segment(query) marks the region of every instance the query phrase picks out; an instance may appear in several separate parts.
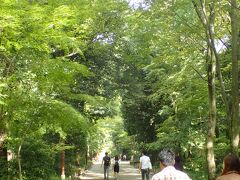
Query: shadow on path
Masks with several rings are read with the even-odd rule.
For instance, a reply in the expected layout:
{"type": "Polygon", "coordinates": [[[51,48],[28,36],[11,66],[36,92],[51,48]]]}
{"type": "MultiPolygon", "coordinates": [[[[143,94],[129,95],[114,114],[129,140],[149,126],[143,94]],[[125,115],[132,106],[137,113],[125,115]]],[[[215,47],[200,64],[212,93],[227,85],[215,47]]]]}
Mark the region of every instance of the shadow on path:
{"type": "MultiPolygon", "coordinates": [[[[137,169],[130,165],[129,161],[121,161],[120,164],[120,170],[118,178],[118,180],[141,180],[141,175],[137,169]]],[[[84,176],[81,176],[81,179],[84,180],[90,179],[95,180],[103,180],[103,167],[101,167],[101,162],[94,162],[92,166],[86,173],[84,176]]],[[[113,180],[113,169],[111,165],[110,170],[110,176],[109,180],[113,180]]]]}

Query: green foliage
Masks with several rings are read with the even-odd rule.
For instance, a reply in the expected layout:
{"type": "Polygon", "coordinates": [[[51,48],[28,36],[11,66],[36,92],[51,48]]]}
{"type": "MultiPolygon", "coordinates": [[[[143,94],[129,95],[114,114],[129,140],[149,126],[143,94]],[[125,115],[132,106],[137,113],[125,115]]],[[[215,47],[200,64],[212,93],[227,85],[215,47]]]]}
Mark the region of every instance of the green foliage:
{"type": "MultiPolygon", "coordinates": [[[[167,146],[179,152],[184,159],[185,167],[193,179],[206,178],[205,141],[207,135],[208,101],[207,79],[205,56],[206,46],[204,29],[198,19],[193,6],[188,0],[168,1],[159,0],[150,2],[147,7],[129,8],[127,1],[105,0],[88,1],[50,0],[12,1],[2,0],[0,12],[0,102],[1,132],[7,133],[7,147],[15,153],[22,143],[21,149],[23,174],[25,178],[40,178],[47,179],[60,172],[59,152],[66,149],[67,159],[67,175],[72,174],[76,166],[86,166],[86,152],[89,147],[90,156],[94,157],[106,146],[113,154],[126,153],[130,155],[137,155],[142,148],[146,148],[155,158],[158,151],[167,146]],[[75,158],[76,153],[80,155],[80,160],[75,158]],[[44,167],[45,160],[50,162],[44,167]],[[106,142],[113,140],[113,145],[106,142]],[[39,162],[38,157],[43,158],[39,162]]],[[[231,88],[231,66],[230,62],[231,54],[228,11],[230,7],[228,2],[224,0],[216,4],[216,18],[215,22],[216,38],[225,43],[227,48],[218,52],[221,58],[221,68],[227,89],[231,88]]],[[[215,152],[217,165],[221,163],[222,158],[229,150],[229,133],[225,109],[219,90],[219,82],[216,82],[217,90],[218,122],[217,127],[215,152]]],[[[17,168],[13,161],[12,173],[17,176],[17,168]]],[[[220,171],[220,164],[216,170],[220,171]]]]}
{"type": "MultiPolygon", "coordinates": [[[[35,138],[29,138],[23,143],[22,148],[24,149],[21,154],[22,168],[24,178],[31,179],[36,179],[40,178],[45,179],[49,179],[50,176],[55,173],[54,170],[54,166],[55,160],[54,158],[58,152],[53,149],[44,143],[43,141],[34,139],[35,138]]],[[[18,166],[17,161],[14,160],[10,162],[10,171],[9,173],[14,176],[18,176],[18,166]]]]}
{"type": "Polygon", "coordinates": [[[135,140],[134,137],[128,135],[128,134],[124,129],[123,122],[121,118],[117,118],[115,121],[116,125],[113,129],[112,132],[112,139],[113,143],[112,154],[114,155],[118,155],[120,154],[128,156],[126,157],[131,157],[132,155],[136,155],[136,150],[137,145],[135,140]]]}
{"type": "MultiPolygon", "coordinates": [[[[112,51],[112,47],[103,41],[97,39],[101,34],[110,39],[116,37],[112,31],[118,31],[117,26],[120,27],[123,23],[117,20],[122,19],[121,12],[127,7],[125,3],[119,3],[109,0],[107,6],[97,0],[93,5],[84,0],[75,2],[65,1],[51,1],[47,2],[39,1],[23,1],[19,2],[1,1],[1,56],[5,59],[0,64],[1,69],[1,74],[6,78],[7,84],[1,92],[1,96],[0,103],[3,104],[2,98],[6,98],[6,102],[7,106],[1,111],[8,128],[8,147],[16,153],[19,145],[23,144],[21,154],[28,152],[25,145],[31,138],[42,139],[46,144],[46,148],[54,149],[58,153],[65,149],[69,149],[69,166],[74,163],[74,150],[82,151],[82,155],[86,152],[87,146],[87,138],[90,138],[87,119],[82,114],[91,114],[91,110],[97,110],[103,108],[105,112],[102,118],[113,114],[112,104],[100,96],[110,97],[113,89],[116,89],[116,84],[109,82],[111,74],[106,74],[107,70],[116,68],[115,62],[111,60],[114,55],[112,51]],[[92,83],[91,79],[96,84],[92,89],[84,88],[88,86],[92,83]],[[83,111],[77,108],[81,102],[84,106],[83,111]],[[72,56],[77,53],[77,58],[72,56]],[[107,28],[109,32],[105,34],[107,28]],[[75,109],[70,105],[75,105],[75,109]]],[[[23,158],[22,163],[23,167],[29,166],[23,158]]],[[[30,149],[35,149],[34,145],[30,149]]],[[[95,131],[94,127],[91,131],[95,131]]]]}
{"type": "MultiPolygon", "coordinates": [[[[126,78],[122,78],[127,82],[125,85],[126,92],[123,97],[123,116],[126,129],[134,135],[139,135],[138,129],[144,135],[143,128],[147,125],[142,123],[142,119],[145,114],[154,119],[155,127],[151,134],[157,133],[157,139],[153,142],[145,145],[149,151],[158,151],[165,147],[170,147],[183,154],[184,160],[186,164],[186,168],[191,174],[194,179],[206,178],[207,169],[203,169],[199,164],[206,164],[205,149],[206,151],[205,141],[207,134],[208,104],[208,95],[206,73],[206,66],[204,54],[205,49],[204,36],[204,31],[199,22],[192,4],[184,0],[169,2],[159,0],[152,2],[151,6],[146,10],[137,9],[129,19],[129,25],[133,20],[135,26],[131,26],[130,32],[127,36],[128,42],[133,48],[128,51],[125,55],[126,62],[131,62],[131,74],[125,70],[126,78]],[[145,106],[149,100],[157,110],[152,112],[152,108],[141,108],[141,101],[145,106]],[[144,71],[144,76],[138,75],[133,67],[138,67],[138,72],[144,71]],[[140,92],[147,87],[147,93],[143,96],[140,92]],[[200,150],[205,155],[201,157],[197,155],[200,150]],[[141,21],[138,21],[136,17],[141,17],[141,21]],[[140,81],[137,79],[145,79],[140,81]]],[[[217,135],[221,137],[225,136],[224,131],[226,114],[223,109],[221,96],[218,96],[219,117],[221,120],[218,124],[221,128],[217,135]]],[[[224,41],[224,35],[228,36],[228,32],[225,31],[226,26],[218,26],[223,22],[221,16],[217,16],[216,29],[218,29],[218,38],[224,41]]],[[[224,150],[219,146],[215,146],[216,157],[221,159],[220,155],[216,152],[224,150]]],[[[223,2],[216,5],[219,14],[225,13],[219,9],[224,3],[223,2]]],[[[145,141],[141,139],[135,139],[140,144],[145,141]]],[[[220,140],[215,142],[220,144],[224,141],[220,140]]],[[[229,77],[224,76],[225,80],[229,81],[229,77]]],[[[226,67],[226,61],[223,61],[224,67],[226,67]]],[[[223,52],[222,56],[227,57],[223,52]]]]}

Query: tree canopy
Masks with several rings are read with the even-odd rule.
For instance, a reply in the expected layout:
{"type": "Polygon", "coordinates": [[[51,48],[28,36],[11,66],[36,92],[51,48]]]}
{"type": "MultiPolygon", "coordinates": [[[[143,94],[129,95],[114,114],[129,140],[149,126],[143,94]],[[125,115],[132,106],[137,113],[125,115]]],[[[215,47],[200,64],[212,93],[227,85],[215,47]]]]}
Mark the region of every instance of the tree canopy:
{"type": "Polygon", "coordinates": [[[7,163],[6,158],[1,158],[1,175],[14,177],[32,179],[36,178],[49,179],[60,175],[61,165],[60,153],[65,152],[66,162],[66,174],[71,175],[80,167],[87,168],[90,160],[98,155],[102,149],[108,148],[113,154],[126,154],[136,160],[143,148],[152,155],[151,160],[157,165],[157,152],[166,147],[172,148],[183,160],[185,169],[193,179],[214,179],[221,172],[221,163],[224,155],[230,152],[239,155],[239,63],[239,0],[226,1],[171,0],[139,1],[115,0],[79,0],[75,1],[65,0],[26,0],[20,1],[0,0],[0,119],[0,155],[8,151],[14,154],[13,159],[7,163]]]}

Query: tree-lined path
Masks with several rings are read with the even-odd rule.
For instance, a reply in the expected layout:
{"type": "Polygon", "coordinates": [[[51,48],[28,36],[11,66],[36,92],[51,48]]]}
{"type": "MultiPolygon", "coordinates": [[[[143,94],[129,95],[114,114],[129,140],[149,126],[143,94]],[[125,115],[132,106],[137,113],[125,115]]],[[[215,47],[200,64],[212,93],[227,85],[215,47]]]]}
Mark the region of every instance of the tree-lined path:
{"type": "MultiPolygon", "coordinates": [[[[110,153],[112,158],[116,155],[126,155],[129,160],[138,161],[142,151],[146,150],[150,158],[154,169],[159,169],[158,153],[163,149],[170,148],[179,156],[183,163],[185,170],[193,180],[214,180],[221,174],[223,157],[231,152],[239,156],[240,119],[239,106],[240,94],[239,90],[240,36],[240,0],[230,0],[114,0],[0,0],[0,11],[0,179],[44,179],[57,180],[61,177],[72,177],[88,167],[88,162],[97,158],[101,151],[110,153]]],[[[141,174],[128,164],[122,164],[120,178],[139,179],[141,174]]],[[[95,179],[102,178],[103,173],[99,164],[94,164],[85,177],[95,179]]]]}
{"type": "MultiPolygon", "coordinates": [[[[130,165],[129,161],[121,161],[120,163],[120,167],[119,180],[139,180],[141,179],[141,175],[138,169],[137,169],[130,165]]],[[[94,162],[92,167],[88,170],[84,176],[81,176],[81,179],[87,180],[86,179],[98,180],[102,180],[103,178],[103,167],[101,167],[101,162],[94,162]]],[[[111,166],[110,173],[110,179],[114,179],[113,176],[113,170],[111,166]]]]}

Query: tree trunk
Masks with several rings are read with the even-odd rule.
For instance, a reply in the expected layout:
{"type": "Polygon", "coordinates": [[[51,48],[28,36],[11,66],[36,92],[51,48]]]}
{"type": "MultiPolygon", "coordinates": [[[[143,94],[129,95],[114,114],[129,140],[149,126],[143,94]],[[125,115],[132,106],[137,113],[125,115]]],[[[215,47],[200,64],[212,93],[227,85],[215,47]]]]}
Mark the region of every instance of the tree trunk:
{"type": "Polygon", "coordinates": [[[231,11],[230,13],[231,17],[231,21],[232,41],[231,43],[232,47],[232,107],[231,111],[232,119],[231,125],[232,125],[231,141],[231,145],[232,151],[234,154],[238,155],[239,137],[239,84],[238,75],[239,77],[238,68],[238,60],[239,40],[239,25],[238,23],[239,19],[237,13],[238,13],[237,4],[236,0],[231,0],[231,11]]]}
{"type": "MultiPolygon", "coordinates": [[[[201,8],[198,7],[197,3],[193,0],[192,2],[194,6],[196,12],[199,18],[200,19],[205,31],[206,39],[208,49],[207,54],[207,64],[208,68],[207,72],[208,76],[208,86],[209,108],[208,130],[207,137],[207,146],[206,144],[207,151],[208,173],[208,179],[210,180],[214,180],[215,178],[216,167],[214,155],[214,141],[215,137],[216,119],[216,90],[215,86],[216,72],[218,56],[216,52],[216,50],[214,40],[214,25],[215,17],[214,2],[213,4],[209,4],[209,7],[210,13],[208,17],[205,6],[205,1],[201,1],[201,8]]],[[[224,103],[226,98],[223,93],[224,103]]],[[[222,83],[224,89],[224,85],[223,82],[219,82],[222,83]]],[[[225,90],[223,89],[223,90],[225,94],[225,90]]],[[[218,68],[219,68],[220,71],[220,65],[218,68]]],[[[226,106],[228,106],[227,103],[226,106]]]]}
{"type": "Polygon", "coordinates": [[[19,171],[19,179],[22,180],[22,175],[21,162],[21,154],[20,156],[21,152],[22,142],[19,146],[17,154],[17,158],[19,171]]]}
{"type": "Polygon", "coordinates": [[[63,150],[61,154],[61,180],[65,179],[65,151],[63,150]]]}
{"type": "Polygon", "coordinates": [[[210,10],[209,21],[206,25],[206,29],[208,41],[209,56],[208,61],[208,84],[209,104],[209,117],[208,124],[207,145],[207,151],[208,171],[208,178],[209,180],[213,180],[215,179],[216,167],[214,155],[214,141],[215,137],[216,119],[216,111],[217,113],[216,104],[216,89],[215,85],[216,73],[216,55],[214,50],[215,46],[213,42],[214,38],[213,39],[214,33],[214,22],[215,18],[214,5],[210,5],[210,10]]]}
{"type": "Polygon", "coordinates": [[[214,154],[214,141],[215,137],[216,117],[216,92],[215,85],[216,67],[216,63],[215,56],[213,56],[213,52],[210,50],[209,50],[211,53],[210,57],[208,61],[208,85],[209,105],[209,116],[208,125],[207,144],[207,152],[208,172],[208,179],[210,180],[214,180],[215,178],[215,174],[216,168],[214,154]]]}

